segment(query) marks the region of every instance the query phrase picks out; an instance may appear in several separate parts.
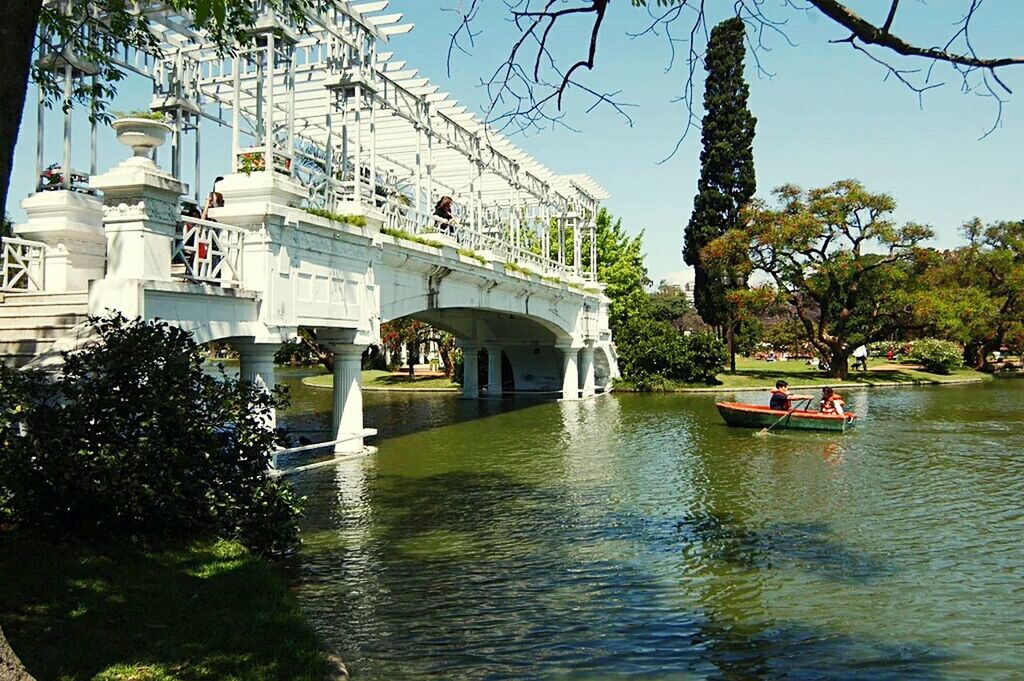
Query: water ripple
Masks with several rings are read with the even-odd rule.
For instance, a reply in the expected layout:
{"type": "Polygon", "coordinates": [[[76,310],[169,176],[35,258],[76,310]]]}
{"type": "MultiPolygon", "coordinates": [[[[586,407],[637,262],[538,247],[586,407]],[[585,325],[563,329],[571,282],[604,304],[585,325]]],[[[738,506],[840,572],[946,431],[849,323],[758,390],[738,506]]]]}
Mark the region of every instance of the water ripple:
{"type": "MultiPolygon", "coordinates": [[[[721,425],[709,398],[686,396],[622,396],[581,403],[495,402],[484,407],[444,397],[368,396],[368,422],[384,430],[377,456],[304,475],[296,483],[308,500],[298,597],[328,644],[346,660],[356,679],[747,679],[876,679],[1017,678],[1024,667],[1024,501],[1024,388],[1013,385],[863,392],[849,396],[865,421],[850,435],[780,433],[763,439],[721,425]]],[[[300,407],[294,418],[317,421],[300,407]]]]}

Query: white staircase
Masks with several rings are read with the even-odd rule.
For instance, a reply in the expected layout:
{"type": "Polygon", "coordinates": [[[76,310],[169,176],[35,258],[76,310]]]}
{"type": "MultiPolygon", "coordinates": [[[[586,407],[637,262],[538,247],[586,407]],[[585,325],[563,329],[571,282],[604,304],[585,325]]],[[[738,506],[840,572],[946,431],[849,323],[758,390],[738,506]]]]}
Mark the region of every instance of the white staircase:
{"type": "Polygon", "coordinates": [[[22,293],[0,293],[0,361],[12,367],[21,367],[49,349],[57,339],[70,334],[75,326],[87,320],[87,291],[48,293],[44,292],[22,293]]]}

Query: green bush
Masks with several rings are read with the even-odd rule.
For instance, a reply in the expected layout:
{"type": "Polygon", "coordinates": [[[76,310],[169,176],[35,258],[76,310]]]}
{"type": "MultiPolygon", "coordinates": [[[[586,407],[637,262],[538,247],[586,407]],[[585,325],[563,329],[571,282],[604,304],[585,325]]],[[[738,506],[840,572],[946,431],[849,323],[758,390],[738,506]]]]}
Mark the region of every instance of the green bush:
{"type": "Polygon", "coordinates": [[[921,364],[926,371],[939,374],[948,374],[953,370],[961,366],[963,362],[963,351],[959,345],[950,341],[930,338],[914,341],[910,355],[911,359],[921,364]]]}
{"type": "Polygon", "coordinates": [[[657,320],[651,315],[639,313],[627,317],[618,329],[616,339],[620,369],[624,379],[642,390],[656,390],[665,386],[671,380],[687,383],[700,383],[713,384],[717,382],[716,376],[722,369],[727,358],[723,344],[714,334],[703,332],[693,333],[688,336],[681,335],[670,323],[657,320]]]}
{"type": "Polygon", "coordinates": [[[307,213],[330,220],[331,221],[360,227],[364,227],[368,224],[365,217],[360,215],[347,215],[335,213],[326,209],[314,207],[309,207],[305,209],[307,213]]]}
{"type": "Polygon", "coordinates": [[[723,369],[728,357],[724,344],[716,335],[710,332],[695,332],[683,337],[683,359],[677,375],[673,377],[688,383],[699,383],[714,384],[718,382],[716,377],[723,369]]]}
{"type": "Polygon", "coordinates": [[[88,348],[66,354],[63,373],[51,382],[39,374],[0,370],[0,508],[10,522],[78,535],[114,536],[142,540],[173,537],[216,537],[236,539],[263,553],[281,553],[293,547],[297,538],[298,501],[287,484],[265,475],[279,436],[269,425],[270,410],[285,403],[284,393],[268,394],[253,384],[211,375],[204,370],[202,352],[187,332],[162,322],[129,321],[119,315],[89,320],[101,342],[88,348]]]}

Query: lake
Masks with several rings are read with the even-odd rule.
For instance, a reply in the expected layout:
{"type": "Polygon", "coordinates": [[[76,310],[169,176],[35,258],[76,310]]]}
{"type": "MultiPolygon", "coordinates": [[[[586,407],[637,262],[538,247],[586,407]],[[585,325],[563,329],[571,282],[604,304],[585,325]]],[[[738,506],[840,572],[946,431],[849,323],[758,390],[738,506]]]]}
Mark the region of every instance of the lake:
{"type": "MultiPolygon", "coordinates": [[[[694,679],[701,678],[1004,679],[1024,677],[1024,381],[1008,380],[970,386],[849,391],[844,397],[862,421],[850,434],[785,433],[762,438],[724,427],[708,395],[614,395],[571,404],[526,398],[467,402],[449,394],[366,393],[366,424],[380,429],[375,455],[290,478],[308,501],[296,579],[300,604],[330,647],[344,659],[355,679],[694,679]]],[[[295,402],[280,420],[301,429],[327,428],[330,392],[301,387],[296,372],[283,372],[295,402]]]]}

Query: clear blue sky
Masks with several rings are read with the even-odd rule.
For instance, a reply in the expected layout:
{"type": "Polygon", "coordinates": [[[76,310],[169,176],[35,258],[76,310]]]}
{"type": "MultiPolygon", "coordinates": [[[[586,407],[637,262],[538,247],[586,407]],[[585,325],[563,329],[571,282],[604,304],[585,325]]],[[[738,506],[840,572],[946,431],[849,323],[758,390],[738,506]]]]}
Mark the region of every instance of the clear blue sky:
{"type": "MultiPolygon", "coordinates": [[[[960,223],[976,215],[986,220],[1021,218],[1024,214],[1021,163],[1024,156],[1024,103],[1012,97],[1003,112],[1002,127],[983,141],[978,139],[992,123],[995,108],[990,100],[960,93],[957,73],[938,65],[934,79],[948,84],[926,94],[921,108],[915,95],[891,79],[884,83],[882,69],[845,45],[827,44],[844,33],[823,16],[778,8],[773,15],[789,20],[785,29],[795,48],[774,37],[761,61],[773,77],[759,77],[747,60],[751,110],[758,119],[755,155],[759,196],[788,181],[811,187],[851,176],[862,180],[870,189],[894,194],[899,206],[897,218],[932,224],[940,247],[956,244],[960,223]]],[[[620,0],[613,3],[600,46],[597,71],[583,77],[598,90],[623,90],[621,98],[634,103],[632,128],[608,108],[586,113],[587,101],[569,100],[566,120],[580,132],[557,129],[514,138],[516,143],[557,172],[587,172],[613,193],[608,205],[632,232],[644,230],[651,279],[680,276],[682,231],[690,213],[699,172],[700,130],[693,130],[670,162],[656,164],[670,152],[686,118],[684,108],[669,101],[680,92],[686,74],[681,63],[667,73],[668,50],[663,37],[628,38],[626,34],[644,27],[647,14],[620,0]]],[[[482,32],[472,56],[456,55],[451,78],[446,75],[447,48],[457,17],[441,8],[455,6],[460,0],[392,0],[390,11],[404,12],[417,26],[413,33],[395,38],[390,49],[474,111],[486,104],[479,81],[502,61],[514,36],[503,3],[487,0],[475,27],[482,32]]],[[[1013,0],[991,0],[983,6],[972,28],[972,40],[981,54],[1024,54],[1024,4],[1013,0]]],[[[949,35],[967,2],[944,0],[940,3],[905,3],[895,28],[928,45],[949,35]]],[[[31,191],[35,133],[34,90],[18,146],[9,209],[16,220],[23,216],[17,203],[31,191]]],[[[206,129],[204,149],[204,183],[228,167],[229,137],[206,129]]],[[[125,83],[115,109],[145,106],[150,95],[148,84],[136,79],[125,83]]],[[[105,168],[127,155],[106,130],[101,133],[100,169],[105,168]]],[[[889,2],[866,0],[851,4],[873,20],[883,13],[889,2]]],[[[1024,90],[1024,67],[1001,72],[1014,91],[1024,90]]],[[[566,48],[585,45],[582,23],[577,33],[565,32],[561,39],[566,48]]],[[[47,159],[60,157],[56,138],[47,149],[47,159]]],[[[56,130],[60,113],[52,112],[46,124],[56,130]]],[[[80,140],[88,139],[83,122],[75,128],[80,140]]],[[[725,11],[732,2],[709,3],[725,11]]],[[[87,167],[84,155],[75,166],[87,167]]]]}

